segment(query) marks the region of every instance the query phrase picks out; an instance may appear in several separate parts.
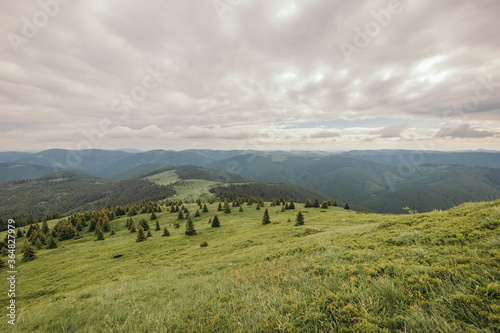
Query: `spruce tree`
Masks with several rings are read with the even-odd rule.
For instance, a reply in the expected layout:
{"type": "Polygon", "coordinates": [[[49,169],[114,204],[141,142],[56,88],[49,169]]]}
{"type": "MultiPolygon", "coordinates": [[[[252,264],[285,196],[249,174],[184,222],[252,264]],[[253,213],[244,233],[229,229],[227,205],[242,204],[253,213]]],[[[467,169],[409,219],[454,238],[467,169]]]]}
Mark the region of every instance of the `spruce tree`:
{"type": "Polygon", "coordinates": [[[148,238],[153,236],[152,235],[152,234],[150,230],[148,230],[147,235],[148,238]]]}
{"type": "Polygon", "coordinates": [[[322,209],[327,209],[328,207],[328,202],[324,201],[321,206],[322,209]]]}
{"type": "Polygon", "coordinates": [[[74,240],[75,239],[81,239],[82,237],[79,231],[77,230],[75,234],[74,240]]]}
{"type": "Polygon", "coordinates": [[[200,213],[198,209],[197,209],[195,213],[194,217],[199,217],[200,215],[200,213]]]}
{"type": "Polygon", "coordinates": [[[231,210],[229,205],[226,201],[224,209],[224,213],[229,214],[227,213],[231,213],[231,210]]]}
{"type": "Polygon", "coordinates": [[[208,224],[211,224],[212,222],[212,218],[209,218],[208,224]]]}
{"type": "Polygon", "coordinates": [[[96,240],[104,240],[104,236],[101,228],[98,228],[96,234],[96,240]]]}
{"type": "Polygon", "coordinates": [[[183,220],[184,218],[184,214],[183,216],[182,210],[179,210],[177,219],[179,220],[183,220]]]}
{"type": "Polygon", "coordinates": [[[141,218],[139,224],[139,226],[143,226],[141,227],[145,230],[143,231],[148,231],[149,229],[149,225],[147,221],[143,218],[141,218]]]}
{"type": "Polygon", "coordinates": [[[180,226],[178,222],[176,221],[174,224],[174,228],[176,229],[180,228],[180,226]]]}
{"type": "Polygon", "coordinates": [[[35,251],[31,245],[28,244],[24,246],[23,251],[23,257],[21,261],[24,262],[26,262],[34,260],[36,257],[35,251]]]}
{"type": "Polygon", "coordinates": [[[52,249],[57,248],[57,245],[54,239],[55,238],[49,237],[48,243],[47,245],[47,249],[52,249]]]}
{"type": "Polygon", "coordinates": [[[220,227],[220,222],[217,216],[218,215],[215,215],[213,220],[211,224],[211,227],[220,227]]]}
{"type": "Polygon", "coordinates": [[[304,207],[307,208],[312,207],[312,203],[311,200],[307,199],[306,200],[304,204],[304,207]]]}
{"type": "Polygon", "coordinates": [[[192,221],[190,217],[189,217],[186,223],[186,226],[185,235],[196,235],[197,233],[194,227],[193,221],[192,221]]]}
{"type": "Polygon", "coordinates": [[[147,238],[145,234],[144,229],[143,230],[142,226],[139,226],[137,231],[137,235],[136,242],[140,242],[146,240],[147,238]]]}
{"type": "Polygon", "coordinates": [[[256,206],[256,210],[260,210],[260,204],[257,204],[256,206]]]}
{"type": "Polygon", "coordinates": [[[349,204],[346,202],[344,208],[344,209],[349,210],[350,208],[349,204]]]}
{"type": "Polygon", "coordinates": [[[151,220],[156,220],[157,218],[154,211],[151,213],[150,221],[151,220]]]}
{"type": "Polygon", "coordinates": [[[220,202],[219,202],[218,206],[217,211],[222,211],[222,206],[220,202]]]}
{"type": "Polygon", "coordinates": [[[168,227],[164,227],[164,231],[163,232],[162,237],[166,237],[170,236],[170,234],[167,228],[168,227]]]}
{"type": "Polygon", "coordinates": [[[41,242],[40,238],[37,238],[37,239],[34,245],[35,245],[36,249],[40,250],[43,246],[42,242],[41,242]]]}
{"type": "Polygon", "coordinates": [[[335,199],[332,204],[332,206],[333,206],[337,207],[338,205],[337,201],[335,199]]]}
{"type": "Polygon", "coordinates": [[[293,210],[291,209],[295,209],[294,203],[293,200],[291,200],[288,206],[288,209],[293,210]]]}
{"type": "Polygon", "coordinates": [[[49,228],[46,220],[44,220],[42,224],[42,228],[41,230],[43,234],[47,234],[49,230],[49,228]]]}
{"type": "Polygon", "coordinates": [[[208,209],[206,203],[205,205],[204,203],[202,212],[204,213],[208,212],[208,209]]]}
{"type": "Polygon", "coordinates": [[[115,235],[116,233],[112,227],[110,230],[110,235],[115,235]]]}
{"type": "Polygon", "coordinates": [[[160,231],[161,229],[158,221],[156,221],[156,224],[155,231],[160,231]]]}
{"type": "Polygon", "coordinates": [[[265,225],[271,223],[267,207],[266,209],[262,220],[262,224],[265,225]]]}
{"type": "Polygon", "coordinates": [[[298,212],[296,217],[295,226],[304,225],[304,217],[300,210],[298,211],[300,212],[298,212]]]}
{"type": "Polygon", "coordinates": [[[315,208],[319,208],[320,206],[318,199],[316,198],[312,206],[315,208]]]}
{"type": "Polygon", "coordinates": [[[135,225],[132,221],[132,223],[130,227],[130,233],[135,233],[136,231],[135,225]]]}
{"type": "Polygon", "coordinates": [[[16,228],[17,230],[16,235],[16,239],[22,238],[24,236],[20,228],[16,228]]]}
{"type": "Polygon", "coordinates": [[[239,212],[243,212],[244,210],[243,211],[243,206],[240,205],[239,212]]]}

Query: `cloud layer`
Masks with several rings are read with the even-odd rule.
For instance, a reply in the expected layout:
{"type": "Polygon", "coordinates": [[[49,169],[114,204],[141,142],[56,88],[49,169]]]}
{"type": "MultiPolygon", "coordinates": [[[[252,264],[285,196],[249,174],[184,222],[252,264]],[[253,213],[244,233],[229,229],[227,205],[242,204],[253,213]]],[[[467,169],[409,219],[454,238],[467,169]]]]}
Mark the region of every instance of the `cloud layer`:
{"type": "Polygon", "coordinates": [[[358,1],[351,3],[323,0],[287,0],[201,1],[195,0],[142,3],[130,0],[100,1],[41,0],[28,2],[8,0],[0,4],[0,19],[2,31],[0,70],[0,150],[29,150],[56,147],[73,149],[90,144],[95,148],[182,149],[186,148],[327,149],[337,150],[352,149],[402,148],[417,149],[424,143],[432,143],[435,149],[497,149],[500,123],[500,69],[499,2],[494,0],[470,1],[358,1]]]}

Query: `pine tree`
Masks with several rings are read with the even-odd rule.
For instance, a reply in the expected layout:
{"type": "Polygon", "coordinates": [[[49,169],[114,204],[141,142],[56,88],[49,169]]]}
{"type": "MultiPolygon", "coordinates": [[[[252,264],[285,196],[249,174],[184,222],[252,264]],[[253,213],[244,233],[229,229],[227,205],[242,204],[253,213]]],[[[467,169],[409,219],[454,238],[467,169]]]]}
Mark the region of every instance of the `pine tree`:
{"type": "Polygon", "coordinates": [[[324,201],[321,206],[322,209],[327,209],[328,207],[328,203],[325,201],[324,201]]]}
{"type": "Polygon", "coordinates": [[[110,231],[111,227],[110,226],[109,220],[106,218],[105,218],[102,223],[102,230],[103,232],[107,232],[110,231]]]}
{"type": "Polygon", "coordinates": [[[49,230],[49,228],[46,220],[44,220],[42,224],[42,228],[41,230],[43,234],[47,234],[49,230]]]}
{"type": "Polygon", "coordinates": [[[304,225],[304,217],[300,210],[298,211],[300,212],[298,212],[296,217],[295,226],[304,225]]]}
{"type": "Polygon", "coordinates": [[[200,213],[198,209],[197,209],[195,213],[194,217],[199,217],[200,215],[200,213]]]}
{"type": "Polygon", "coordinates": [[[293,200],[291,200],[288,206],[288,209],[293,210],[291,209],[295,209],[294,203],[293,200]]]}
{"type": "Polygon", "coordinates": [[[213,219],[209,218],[208,224],[212,224],[212,220],[213,219]]]}
{"type": "Polygon", "coordinates": [[[151,220],[156,220],[157,218],[154,211],[151,213],[150,221],[151,220]]]}
{"type": "Polygon", "coordinates": [[[256,206],[256,210],[260,210],[260,204],[257,204],[256,206]]]}
{"type": "Polygon", "coordinates": [[[49,239],[47,243],[48,243],[47,245],[47,249],[52,249],[57,248],[57,245],[54,239],[55,238],[49,237],[49,239]]]}
{"type": "Polygon", "coordinates": [[[74,240],[75,239],[81,239],[82,237],[79,231],[77,230],[75,234],[74,240]]]}
{"type": "Polygon", "coordinates": [[[333,206],[337,207],[338,205],[337,201],[335,199],[332,204],[332,206],[333,206]]]}
{"type": "Polygon", "coordinates": [[[43,246],[42,242],[41,242],[40,238],[37,238],[37,239],[34,245],[35,245],[36,249],[40,250],[43,246]]]}
{"type": "Polygon", "coordinates": [[[155,231],[160,231],[161,229],[158,221],[156,221],[156,224],[155,231]]]}
{"type": "Polygon", "coordinates": [[[304,204],[304,207],[307,208],[312,207],[312,203],[311,200],[307,199],[304,204]]]}
{"type": "Polygon", "coordinates": [[[20,228],[16,228],[17,230],[16,235],[16,239],[22,238],[24,236],[20,228]]]}
{"type": "Polygon", "coordinates": [[[222,206],[220,202],[219,202],[218,206],[217,211],[222,211],[222,206]]]}
{"type": "Polygon", "coordinates": [[[21,261],[24,262],[26,262],[34,260],[36,257],[35,251],[31,245],[27,244],[23,249],[23,257],[21,261]]]}
{"type": "Polygon", "coordinates": [[[136,242],[140,242],[146,240],[147,238],[145,234],[144,229],[143,230],[142,226],[139,226],[137,231],[137,235],[136,242]]]}
{"type": "Polygon", "coordinates": [[[97,231],[96,236],[96,240],[104,240],[104,236],[101,228],[98,228],[97,231]]]}
{"type": "Polygon", "coordinates": [[[182,210],[179,210],[177,219],[179,220],[183,220],[184,218],[184,214],[183,216],[182,210]]]}
{"type": "Polygon", "coordinates": [[[319,208],[320,206],[318,199],[316,198],[312,206],[315,208],[319,208]]]}
{"type": "Polygon", "coordinates": [[[217,216],[218,215],[215,215],[213,220],[211,224],[211,227],[220,227],[220,222],[217,216]]]}
{"type": "Polygon", "coordinates": [[[191,219],[192,218],[188,218],[187,223],[186,221],[186,226],[185,235],[196,235],[197,233],[194,227],[194,225],[191,219]]]}
{"type": "Polygon", "coordinates": [[[149,225],[147,221],[143,218],[141,218],[139,223],[139,227],[140,227],[143,226],[141,227],[145,230],[143,231],[148,231],[149,229],[149,225]]]}
{"type": "Polygon", "coordinates": [[[166,237],[170,236],[170,234],[167,228],[168,227],[164,227],[164,231],[163,232],[162,237],[166,237]]]}
{"type": "Polygon", "coordinates": [[[174,224],[174,228],[176,229],[180,228],[180,226],[178,222],[176,221],[174,224]]]}
{"type": "Polygon", "coordinates": [[[291,220],[292,219],[288,218],[287,222],[291,222],[291,220]]]}
{"type": "Polygon", "coordinates": [[[130,233],[135,233],[136,231],[135,225],[132,221],[132,223],[130,227],[130,233]]]}
{"type": "Polygon", "coordinates": [[[153,236],[152,235],[152,234],[150,230],[148,230],[147,235],[148,238],[153,236]]]}
{"type": "Polygon", "coordinates": [[[240,205],[239,212],[243,212],[244,210],[243,211],[243,206],[240,205]]]}
{"type": "Polygon", "coordinates": [[[266,209],[262,220],[262,223],[263,225],[271,223],[267,207],[266,209]]]}
{"type": "Polygon", "coordinates": [[[227,213],[231,213],[231,210],[229,205],[226,201],[224,209],[224,213],[229,214],[227,213]]]}
{"type": "Polygon", "coordinates": [[[344,208],[344,209],[349,210],[350,208],[349,204],[346,202],[344,208]]]}
{"type": "Polygon", "coordinates": [[[205,205],[204,203],[202,212],[204,213],[208,212],[208,209],[206,203],[205,205]]]}

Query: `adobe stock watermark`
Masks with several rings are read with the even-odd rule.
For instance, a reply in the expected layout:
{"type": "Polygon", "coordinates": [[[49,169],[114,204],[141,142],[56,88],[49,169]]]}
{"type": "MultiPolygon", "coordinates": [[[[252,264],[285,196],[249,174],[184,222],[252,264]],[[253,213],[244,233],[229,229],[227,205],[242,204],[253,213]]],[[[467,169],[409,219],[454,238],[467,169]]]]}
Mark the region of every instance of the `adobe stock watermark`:
{"type": "Polygon", "coordinates": [[[380,35],[383,28],[387,28],[391,23],[393,15],[399,14],[404,9],[400,0],[392,0],[387,4],[387,9],[383,9],[379,11],[372,10],[370,13],[374,20],[372,20],[366,23],[363,30],[358,26],[354,26],[354,35],[352,44],[342,41],[339,46],[347,62],[350,63],[354,54],[359,54],[371,44],[372,40],[380,35]]]}
{"type": "Polygon", "coordinates": [[[231,19],[234,17],[235,13],[235,8],[239,6],[243,1],[244,0],[214,0],[212,3],[213,7],[214,7],[217,14],[222,21],[226,21],[231,19]]]}
{"type": "Polygon", "coordinates": [[[473,112],[477,110],[480,105],[480,102],[484,101],[490,98],[495,91],[495,87],[500,87],[500,82],[494,82],[492,73],[486,77],[482,75],[477,78],[478,82],[477,82],[473,93],[464,98],[462,103],[454,104],[452,108],[446,110],[443,114],[443,118],[457,117],[459,121],[465,121],[469,116],[473,112]]]}
{"type": "Polygon", "coordinates": [[[41,29],[45,27],[51,20],[59,14],[62,5],[68,4],[71,0],[40,0],[38,3],[40,9],[33,14],[30,19],[24,16],[21,20],[22,24],[20,31],[20,34],[13,32],[8,32],[7,37],[11,46],[15,53],[20,53],[20,46],[28,44],[30,40],[36,37],[41,29]]]}
{"type": "MultiPolygon", "coordinates": [[[[161,84],[170,73],[161,70],[160,64],[156,64],[155,68],[148,66],[146,69],[146,73],[143,77],[140,84],[136,85],[130,89],[129,93],[121,95],[111,103],[110,108],[111,112],[119,113],[118,117],[120,121],[126,120],[130,113],[130,110],[138,107],[148,97],[149,93],[159,88],[161,84]]],[[[99,123],[96,129],[89,131],[82,128],[77,129],[87,138],[81,141],[66,155],[65,166],[70,168],[78,166],[83,161],[83,156],[90,154],[90,150],[96,148],[102,144],[104,134],[112,130],[114,123],[110,118],[103,118],[99,123]]],[[[59,169],[56,165],[54,169],[59,169]]]]}

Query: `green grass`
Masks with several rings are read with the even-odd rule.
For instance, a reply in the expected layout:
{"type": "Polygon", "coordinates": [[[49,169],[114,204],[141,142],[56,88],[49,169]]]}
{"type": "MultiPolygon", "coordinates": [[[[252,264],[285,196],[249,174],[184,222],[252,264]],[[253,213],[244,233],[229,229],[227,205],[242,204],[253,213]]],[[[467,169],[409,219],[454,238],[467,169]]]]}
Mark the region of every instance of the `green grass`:
{"type": "MultiPolygon", "coordinates": [[[[58,242],[58,249],[37,251],[37,260],[20,263],[23,238],[18,240],[16,299],[18,320],[15,329],[7,324],[5,305],[1,311],[0,331],[33,332],[340,332],[492,332],[500,330],[500,263],[499,234],[500,202],[466,204],[449,210],[410,215],[389,215],[358,213],[340,208],[316,209],[296,205],[297,209],[282,212],[266,203],[272,224],[261,225],[264,209],[244,205],[242,214],[234,206],[230,214],[217,212],[222,227],[211,228],[207,220],[215,214],[217,204],[208,205],[210,211],[193,220],[198,236],[184,236],[184,220],[178,230],[173,228],[177,215],[165,211],[157,214],[161,228],[167,226],[172,236],[161,237],[162,231],[152,231],[153,236],[144,242],[135,242],[136,235],[125,230],[125,217],[110,222],[116,235],[105,234],[105,241],[94,241],[91,234],[83,232],[84,239],[58,242]],[[304,212],[305,225],[296,228],[294,220],[299,208],[304,212]],[[323,232],[305,236],[305,226],[320,228],[323,232]],[[208,242],[208,247],[199,247],[202,241],[208,242]]],[[[149,221],[149,214],[133,216],[135,224],[144,216],[154,229],[154,221],[149,221]]],[[[3,267],[0,288],[4,291],[8,290],[3,267]]],[[[6,292],[0,292],[0,304],[8,304],[6,292]]],[[[193,216],[197,205],[188,204],[193,216]]],[[[51,221],[48,226],[53,227],[57,221],[51,221]]]]}

